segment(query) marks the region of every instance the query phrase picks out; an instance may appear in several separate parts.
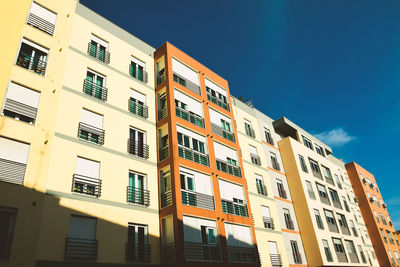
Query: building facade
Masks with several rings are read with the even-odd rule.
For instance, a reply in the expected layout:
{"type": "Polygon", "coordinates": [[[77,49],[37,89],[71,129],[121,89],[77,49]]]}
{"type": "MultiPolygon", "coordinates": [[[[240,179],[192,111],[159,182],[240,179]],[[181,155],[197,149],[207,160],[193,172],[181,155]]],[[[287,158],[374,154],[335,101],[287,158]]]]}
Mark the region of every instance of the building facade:
{"type": "Polygon", "coordinates": [[[399,255],[400,251],[400,244],[388,212],[386,204],[384,202],[375,178],[374,175],[369,172],[355,162],[346,163],[346,168],[353,186],[355,195],[358,200],[362,216],[368,227],[367,227],[376,255],[381,266],[400,266],[400,259],[399,255]]]}

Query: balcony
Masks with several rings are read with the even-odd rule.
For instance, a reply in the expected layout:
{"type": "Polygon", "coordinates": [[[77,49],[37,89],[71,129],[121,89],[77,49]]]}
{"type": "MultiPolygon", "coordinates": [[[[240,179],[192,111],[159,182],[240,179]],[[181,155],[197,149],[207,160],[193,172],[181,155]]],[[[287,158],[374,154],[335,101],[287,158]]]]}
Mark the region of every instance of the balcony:
{"type": "Polygon", "coordinates": [[[254,247],[245,247],[229,246],[228,244],[227,248],[228,256],[230,262],[247,263],[254,263],[258,262],[258,255],[254,247]]]}
{"type": "Polygon", "coordinates": [[[172,194],[171,190],[167,190],[167,191],[161,193],[161,208],[164,208],[168,206],[172,205],[172,194]]]}
{"type": "Polygon", "coordinates": [[[51,23],[32,13],[30,13],[28,17],[27,24],[31,25],[36,28],[40,29],[40,30],[49,34],[49,35],[53,35],[55,27],[55,25],[51,23]]]}
{"type": "Polygon", "coordinates": [[[0,259],[9,259],[12,245],[13,237],[13,235],[5,234],[1,234],[0,237],[0,259]]]}
{"type": "Polygon", "coordinates": [[[263,196],[268,196],[268,191],[266,186],[265,185],[261,185],[257,183],[257,190],[258,194],[265,195],[263,196]]]}
{"type": "Polygon", "coordinates": [[[293,259],[295,264],[302,264],[303,262],[301,254],[297,252],[293,252],[293,259]]]}
{"type": "Polygon", "coordinates": [[[104,140],[105,132],[104,130],[85,123],[80,122],[79,124],[78,133],[78,138],[97,144],[102,145],[104,145],[104,140]]]}
{"type": "Polygon", "coordinates": [[[159,149],[159,160],[161,161],[169,157],[169,146],[165,146],[165,147],[159,149]]]}
{"type": "Polygon", "coordinates": [[[238,177],[242,177],[241,175],[241,171],[240,167],[229,163],[221,160],[220,159],[216,159],[216,163],[217,167],[218,170],[229,174],[238,177]]]}
{"type": "Polygon", "coordinates": [[[256,165],[260,166],[261,164],[260,157],[258,155],[252,154],[250,153],[251,162],[256,165]]]}
{"type": "Polygon", "coordinates": [[[295,229],[294,225],[293,220],[289,219],[290,218],[285,218],[285,220],[286,228],[290,230],[294,230],[295,229]]]}
{"type": "Polygon", "coordinates": [[[148,159],[149,157],[149,145],[145,144],[142,143],[144,142],[139,142],[132,139],[128,139],[127,142],[127,149],[129,154],[137,156],[143,158],[148,159]]]}
{"type": "Polygon", "coordinates": [[[216,97],[211,95],[211,93],[207,92],[207,99],[213,103],[216,104],[221,107],[228,111],[230,111],[229,104],[224,102],[224,101],[221,100],[216,97]]]}
{"type": "Polygon", "coordinates": [[[127,243],[126,246],[126,261],[129,262],[145,262],[149,263],[151,260],[151,245],[149,244],[145,244],[144,246],[140,246],[137,244],[131,244],[127,243]]]}
{"type": "Polygon", "coordinates": [[[243,204],[235,203],[231,201],[227,200],[221,200],[222,206],[222,210],[224,213],[231,214],[244,217],[248,217],[249,216],[248,213],[247,205],[243,204]]]}
{"type": "Polygon", "coordinates": [[[128,186],[127,189],[127,202],[147,206],[151,205],[150,204],[150,192],[141,188],[137,188],[130,186],[128,186]]]}
{"type": "Polygon", "coordinates": [[[97,260],[98,248],[98,240],[83,239],[75,238],[67,238],[66,240],[65,253],[65,259],[69,260],[80,261],[95,261],[97,260]]]}
{"type": "Polygon", "coordinates": [[[23,185],[24,181],[25,172],[26,168],[26,164],[21,163],[0,158],[0,181],[16,184],[23,185]]]}
{"type": "Polygon", "coordinates": [[[33,58],[29,55],[23,52],[20,52],[18,56],[16,64],[28,70],[32,71],[37,74],[44,76],[45,74],[46,69],[47,65],[46,61],[40,60],[37,58],[33,58]]]}
{"type": "Polygon", "coordinates": [[[84,93],[92,96],[104,101],[107,101],[107,95],[108,91],[107,88],[101,86],[97,84],[85,79],[83,85],[83,91],[84,93]]]}
{"type": "Polygon", "coordinates": [[[99,49],[96,44],[93,44],[90,42],[89,41],[88,46],[87,54],[107,64],[111,63],[110,62],[110,53],[104,49],[99,49]]]}
{"type": "Polygon", "coordinates": [[[270,254],[271,261],[271,265],[274,266],[282,266],[282,264],[281,255],[279,254],[270,254]]]}
{"type": "Polygon", "coordinates": [[[210,210],[215,210],[214,197],[210,195],[207,195],[202,193],[181,189],[182,204],[210,210]]]}
{"type": "Polygon", "coordinates": [[[81,175],[77,174],[74,174],[73,177],[72,190],[73,192],[92,196],[99,197],[100,197],[101,193],[101,180],[96,178],[81,175]]]}
{"type": "Polygon", "coordinates": [[[167,264],[175,262],[176,258],[175,253],[175,243],[172,242],[172,243],[163,244],[162,247],[162,262],[163,264],[167,264]]]}
{"type": "Polygon", "coordinates": [[[273,218],[264,216],[262,217],[263,219],[264,227],[268,229],[274,230],[275,228],[273,218]]]}
{"type": "Polygon", "coordinates": [[[200,88],[199,86],[189,80],[188,80],[184,78],[178,74],[174,72],[173,75],[173,80],[179,84],[183,86],[193,92],[199,95],[201,95],[200,88]]]}
{"type": "Polygon", "coordinates": [[[219,244],[206,244],[190,242],[184,242],[185,256],[186,261],[221,261],[221,253],[219,244]]]}
{"type": "Polygon", "coordinates": [[[279,197],[286,199],[287,199],[287,195],[286,190],[281,187],[278,187],[278,193],[279,197]]]}
{"type": "Polygon", "coordinates": [[[201,164],[205,166],[209,166],[209,156],[200,152],[194,150],[181,145],[178,145],[178,153],[179,157],[201,164]]]}
{"type": "Polygon", "coordinates": [[[160,121],[166,117],[167,115],[167,108],[165,107],[160,110],[158,110],[158,115],[157,113],[158,117],[158,121],[160,121]]]}
{"type": "Polygon", "coordinates": [[[130,112],[139,116],[147,119],[148,117],[148,106],[140,104],[131,99],[129,99],[128,102],[128,108],[130,112]]]}
{"type": "Polygon", "coordinates": [[[212,132],[230,141],[235,142],[235,137],[234,133],[231,132],[216,124],[212,123],[211,124],[211,128],[212,132]]]}
{"type": "Polygon", "coordinates": [[[176,114],[176,116],[181,118],[189,122],[202,128],[204,128],[204,119],[198,115],[190,111],[185,110],[177,106],[175,106],[176,114]]]}
{"type": "Polygon", "coordinates": [[[147,83],[148,83],[148,73],[142,69],[136,67],[135,69],[131,63],[129,66],[129,72],[130,76],[142,82],[147,83]]]}

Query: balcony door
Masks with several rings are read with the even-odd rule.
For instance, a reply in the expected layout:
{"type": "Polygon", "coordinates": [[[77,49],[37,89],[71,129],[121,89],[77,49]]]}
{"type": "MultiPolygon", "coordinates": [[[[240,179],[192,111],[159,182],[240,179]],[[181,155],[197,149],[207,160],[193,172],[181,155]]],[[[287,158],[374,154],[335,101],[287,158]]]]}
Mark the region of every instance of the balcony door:
{"type": "Polygon", "coordinates": [[[128,260],[137,261],[145,261],[145,245],[147,241],[147,226],[143,225],[137,225],[129,223],[128,228],[128,254],[127,256],[128,260]]]}
{"type": "Polygon", "coordinates": [[[181,173],[180,176],[181,181],[182,197],[182,203],[188,205],[195,206],[196,204],[196,197],[194,187],[194,179],[193,175],[184,173],[181,173]]]}
{"type": "Polygon", "coordinates": [[[87,82],[85,88],[85,93],[90,94],[88,95],[93,95],[97,98],[101,99],[102,97],[102,90],[104,86],[105,88],[105,78],[97,73],[88,70],[87,73],[86,80],[87,82]],[[93,90],[94,88],[94,92],[93,94],[93,90]]]}
{"type": "Polygon", "coordinates": [[[143,157],[144,153],[145,135],[145,133],[136,129],[132,128],[130,128],[130,132],[129,137],[131,141],[132,146],[130,148],[130,153],[138,156],[143,157]]]}
{"type": "Polygon", "coordinates": [[[129,175],[129,184],[130,190],[128,191],[132,193],[127,196],[130,198],[128,201],[133,203],[144,204],[144,192],[145,180],[145,176],[137,173],[130,172],[129,175]]]}

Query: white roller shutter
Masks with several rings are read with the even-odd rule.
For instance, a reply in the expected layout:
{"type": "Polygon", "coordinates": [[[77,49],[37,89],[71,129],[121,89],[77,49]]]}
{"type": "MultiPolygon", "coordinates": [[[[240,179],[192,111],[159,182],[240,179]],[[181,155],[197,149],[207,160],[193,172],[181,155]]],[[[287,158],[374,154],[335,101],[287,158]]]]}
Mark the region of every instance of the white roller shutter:
{"type": "Polygon", "coordinates": [[[237,161],[237,152],[233,149],[214,141],[214,147],[215,157],[223,161],[226,161],[228,157],[237,161]]]}
{"type": "Polygon", "coordinates": [[[41,6],[34,2],[33,1],[30,12],[31,13],[41,18],[54,25],[56,24],[56,21],[57,15],[49,10],[41,6]]]}
{"type": "Polygon", "coordinates": [[[197,85],[200,86],[198,74],[199,73],[195,71],[185,65],[173,58],[172,59],[172,66],[173,72],[175,72],[179,75],[197,85]]]}
{"type": "Polygon", "coordinates": [[[144,68],[145,70],[145,63],[142,61],[136,58],[131,56],[131,61],[144,68]]]}
{"type": "Polygon", "coordinates": [[[103,116],[87,110],[85,109],[82,110],[82,115],[81,122],[85,123],[98,128],[101,129],[103,128],[103,116]]]}
{"type": "Polygon", "coordinates": [[[219,86],[213,82],[206,78],[205,80],[205,84],[207,88],[208,87],[224,96],[227,96],[227,94],[226,90],[219,86]]]}
{"type": "Polygon", "coordinates": [[[257,151],[256,147],[255,147],[251,145],[249,145],[250,153],[254,155],[257,155],[257,151]]]}
{"type": "Polygon", "coordinates": [[[99,178],[100,164],[99,162],[86,159],[79,157],[77,158],[76,167],[76,171],[75,173],[80,175],[98,179],[99,178]]]}
{"type": "Polygon", "coordinates": [[[91,218],[78,216],[71,216],[70,220],[69,235],[70,238],[75,238],[84,239],[95,240],[96,238],[96,220],[95,218],[91,218]]]}
{"type": "Polygon", "coordinates": [[[239,185],[225,181],[220,179],[219,182],[219,183],[221,198],[226,200],[233,201],[233,198],[240,199],[244,201],[245,202],[243,187],[239,185]]]}
{"type": "Polygon", "coordinates": [[[131,89],[130,92],[130,96],[135,99],[144,103],[146,103],[146,96],[143,94],[131,89]]]}
{"type": "Polygon", "coordinates": [[[0,138],[0,158],[3,159],[20,163],[26,164],[27,162],[30,145],[16,141],[1,137],[0,138]]]}
{"type": "Polygon", "coordinates": [[[92,40],[97,43],[101,45],[102,46],[104,46],[107,50],[108,46],[108,42],[107,42],[92,34],[91,39],[92,40]]]}
{"type": "Polygon", "coordinates": [[[45,48],[30,41],[24,38],[23,38],[22,42],[30,46],[43,52],[47,54],[49,53],[49,50],[45,48]]]}
{"type": "Polygon", "coordinates": [[[40,93],[22,86],[15,83],[11,82],[8,89],[6,96],[7,99],[10,99],[35,108],[38,108],[39,101],[40,97],[40,93]]]}

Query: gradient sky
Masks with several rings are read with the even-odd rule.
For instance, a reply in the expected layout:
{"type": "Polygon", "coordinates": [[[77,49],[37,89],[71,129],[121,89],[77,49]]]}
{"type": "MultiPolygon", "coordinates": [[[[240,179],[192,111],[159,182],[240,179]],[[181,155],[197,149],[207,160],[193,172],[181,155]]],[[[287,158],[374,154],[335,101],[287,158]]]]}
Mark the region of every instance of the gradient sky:
{"type": "Polygon", "coordinates": [[[148,0],[144,1],[122,0],[80,0],[85,5],[154,47],[158,48],[167,40],[227,80],[232,94],[237,97],[254,100],[255,107],[274,119],[285,116],[309,132],[318,136],[333,147],[334,155],[346,162],[355,161],[375,175],[383,197],[388,206],[391,217],[396,229],[400,229],[400,213],[399,176],[393,166],[399,165],[400,132],[400,1],[353,0],[323,1],[294,1],[276,0],[266,1],[204,0],[200,1],[176,0],[148,0]]]}

